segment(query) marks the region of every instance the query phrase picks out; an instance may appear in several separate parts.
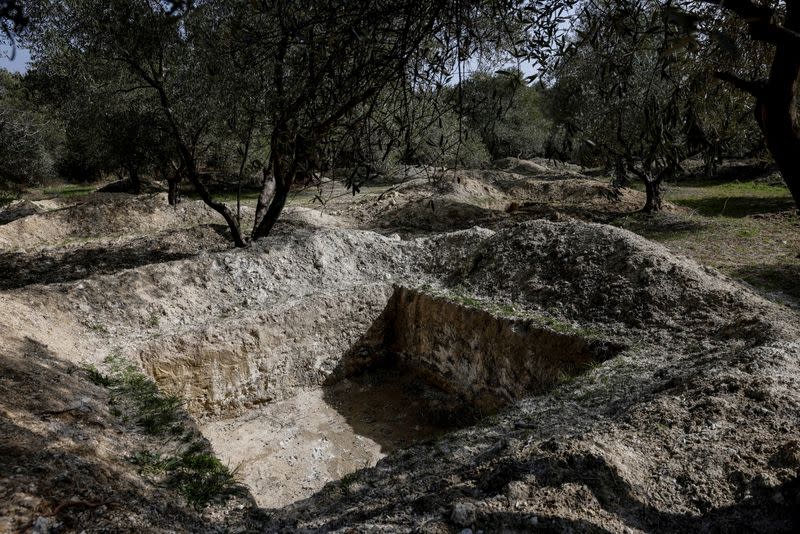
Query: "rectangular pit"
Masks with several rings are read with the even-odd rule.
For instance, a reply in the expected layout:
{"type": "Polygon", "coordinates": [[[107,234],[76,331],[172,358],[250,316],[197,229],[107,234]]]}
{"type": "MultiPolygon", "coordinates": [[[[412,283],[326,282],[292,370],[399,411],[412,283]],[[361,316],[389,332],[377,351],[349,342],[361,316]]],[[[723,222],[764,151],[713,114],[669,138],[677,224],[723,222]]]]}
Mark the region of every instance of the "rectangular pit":
{"type": "MultiPolygon", "coordinates": [[[[294,387],[294,393],[250,410],[238,416],[206,423],[201,428],[222,460],[238,471],[238,476],[249,486],[261,507],[281,507],[310,496],[330,481],[339,480],[357,470],[373,466],[384,455],[467,425],[517,399],[546,391],[564,376],[578,374],[591,363],[611,356],[619,348],[583,337],[577,330],[549,328],[534,320],[499,317],[487,311],[414,290],[399,287],[386,294],[382,313],[373,306],[362,308],[372,315],[372,324],[348,350],[332,355],[317,386],[306,382],[294,387]]],[[[295,353],[294,345],[303,339],[278,339],[275,353],[295,353]]],[[[314,306],[299,306],[313,314],[314,306]]],[[[248,354],[249,360],[258,360],[258,355],[248,354]]],[[[363,318],[349,318],[364,324],[363,318]]]]}

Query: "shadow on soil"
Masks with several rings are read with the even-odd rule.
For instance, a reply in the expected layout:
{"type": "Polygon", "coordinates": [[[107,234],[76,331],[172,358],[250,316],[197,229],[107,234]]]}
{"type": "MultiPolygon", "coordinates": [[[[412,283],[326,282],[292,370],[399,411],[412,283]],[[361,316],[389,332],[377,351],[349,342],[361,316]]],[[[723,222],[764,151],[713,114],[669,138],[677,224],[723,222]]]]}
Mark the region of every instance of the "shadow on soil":
{"type": "MultiPolygon", "coordinates": [[[[201,249],[212,250],[228,248],[226,241],[221,238],[218,243],[205,243],[201,240],[191,240],[187,243],[169,247],[160,246],[158,240],[147,238],[121,243],[86,244],[82,246],[65,250],[52,250],[29,252],[0,252],[0,291],[19,288],[34,284],[52,284],[80,280],[91,276],[112,274],[123,270],[184,259],[195,256],[201,249]]],[[[226,237],[226,230],[216,225],[211,228],[224,239],[226,237]]]]}
{"type": "MultiPolygon", "coordinates": [[[[371,519],[394,516],[409,508],[417,516],[439,517],[444,531],[448,530],[450,509],[454,503],[465,499],[486,498],[503,494],[509,483],[533,475],[547,487],[585,486],[603,510],[621,519],[626,526],[637,530],[659,532],[796,532],[800,524],[800,512],[794,504],[800,489],[800,476],[775,488],[754,492],[752,496],[733,506],[705,510],[699,515],[663,512],[650,506],[638,498],[629,484],[601,457],[579,452],[550,454],[519,460],[506,459],[495,462],[484,463],[479,472],[474,471],[474,467],[443,459],[451,468],[439,469],[429,467],[437,464],[432,458],[422,459],[433,450],[398,453],[390,470],[372,471],[372,486],[354,491],[348,489],[341,493],[332,490],[330,485],[318,495],[286,509],[293,509],[295,513],[308,506],[318,511],[321,499],[328,510],[347,510],[320,527],[320,531],[355,527],[371,519]],[[414,493],[399,495],[396,491],[396,480],[402,480],[414,493]],[[474,487],[470,484],[452,485],[451,479],[476,481],[474,487]],[[357,503],[380,502],[368,508],[357,503]],[[422,465],[428,466],[423,473],[422,465]]],[[[609,532],[596,525],[555,515],[528,512],[478,511],[472,527],[490,532],[609,532]]],[[[697,503],[702,510],[704,503],[697,503]]]]}
{"type": "Polygon", "coordinates": [[[783,212],[794,208],[793,199],[786,197],[730,196],[731,197],[719,196],[717,197],[694,198],[674,200],[674,203],[696,210],[699,214],[712,217],[719,216],[734,218],[740,218],[750,215],[783,212]]]}
{"type": "Polygon", "coordinates": [[[459,418],[455,416],[450,408],[451,400],[449,395],[395,366],[388,365],[372,369],[324,388],[324,400],[345,418],[356,434],[369,438],[379,444],[383,453],[388,453],[433,439],[461,426],[459,418]]]}
{"type": "Polygon", "coordinates": [[[754,265],[748,265],[740,268],[732,272],[733,275],[742,279],[754,286],[770,291],[779,291],[795,299],[800,299],[800,284],[797,283],[800,278],[800,264],[796,263],[792,264],[787,264],[754,265]]]}
{"type": "Polygon", "coordinates": [[[123,526],[136,530],[136,523],[148,526],[150,518],[170,518],[171,526],[183,525],[188,531],[206,526],[224,528],[215,521],[210,521],[200,510],[178,506],[162,492],[135,475],[135,468],[119,469],[125,463],[122,457],[108,458],[108,451],[98,451],[99,436],[116,431],[112,423],[103,388],[91,383],[82,369],[61,360],[45,345],[29,338],[4,348],[0,363],[0,489],[2,495],[0,502],[0,530],[9,527],[13,531],[26,532],[37,519],[57,530],[79,531],[85,528],[114,531],[123,526]]]}
{"type": "MultiPolygon", "coordinates": [[[[693,502],[700,513],[675,513],[655,508],[629,483],[616,465],[603,456],[570,443],[570,437],[563,429],[536,448],[525,449],[511,444],[512,436],[518,442],[534,435],[523,428],[504,432],[502,437],[489,431],[491,445],[452,449],[448,443],[431,442],[395,451],[390,459],[329,484],[313,496],[280,509],[270,510],[275,525],[287,530],[298,527],[297,518],[313,516],[323,518],[314,528],[321,532],[356,529],[373,521],[386,522],[386,528],[410,529],[421,518],[426,518],[429,531],[454,532],[450,514],[454,504],[464,500],[504,499],[510,483],[518,481],[528,486],[531,492],[552,488],[569,501],[558,503],[553,509],[583,505],[575,499],[585,499],[586,504],[619,519],[627,528],[649,532],[796,532],[800,522],[795,504],[800,496],[800,477],[787,481],[780,486],[764,489],[740,487],[741,500],[732,506],[715,508],[700,496],[693,502]],[[576,487],[584,488],[582,498],[571,495],[576,487]]],[[[351,388],[363,388],[361,392],[345,391],[342,396],[328,392],[325,399],[338,409],[358,433],[370,437],[388,448],[401,445],[395,436],[384,436],[373,412],[381,412],[380,417],[398,426],[418,424],[402,413],[420,411],[416,401],[426,395],[411,388],[404,398],[389,398],[381,390],[386,382],[397,378],[390,374],[373,383],[360,383],[355,379],[351,388]]],[[[500,511],[478,508],[470,528],[490,532],[608,532],[597,525],[567,517],[563,513],[504,510],[500,511]]],[[[349,353],[333,376],[353,376],[353,370],[375,367],[381,360],[382,337],[388,317],[385,311],[349,353]]],[[[639,398],[631,395],[610,405],[608,414],[590,408],[593,418],[586,419],[588,427],[601,424],[606,414],[621,417],[639,398]]],[[[558,410],[554,417],[581,421],[580,413],[558,410]]],[[[547,420],[537,422],[547,428],[547,420]]]]}
{"type": "Polygon", "coordinates": [[[657,240],[693,234],[705,230],[710,226],[710,222],[690,218],[683,214],[664,213],[654,214],[634,213],[636,214],[623,214],[609,220],[608,223],[633,231],[647,238],[657,240]]]}
{"type": "Polygon", "coordinates": [[[356,433],[372,440],[381,446],[382,452],[386,453],[407,448],[417,443],[428,441],[456,429],[475,422],[473,411],[462,406],[458,410],[454,404],[454,397],[436,387],[431,385],[398,364],[395,357],[385,350],[387,325],[393,321],[392,306],[388,306],[350,349],[326,382],[324,388],[324,400],[344,417],[356,433]]]}

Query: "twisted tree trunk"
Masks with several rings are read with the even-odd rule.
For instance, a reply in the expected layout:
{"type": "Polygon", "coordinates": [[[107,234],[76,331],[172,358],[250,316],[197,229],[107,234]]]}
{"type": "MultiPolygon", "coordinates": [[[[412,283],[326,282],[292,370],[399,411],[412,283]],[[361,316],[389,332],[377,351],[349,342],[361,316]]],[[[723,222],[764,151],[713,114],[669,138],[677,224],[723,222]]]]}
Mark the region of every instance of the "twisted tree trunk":
{"type": "Polygon", "coordinates": [[[646,194],[646,203],[642,210],[645,213],[651,213],[660,212],[662,209],[662,203],[661,186],[662,180],[661,176],[656,176],[658,177],[644,179],[644,182],[646,194]]]}
{"type": "Polygon", "coordinates": [[[755,117],[765,138],[766,145],[777,165],[798,209],[800,209],[800,125],[798,125],[797,108],[798,79],[800,75],[800,0],[786,0],[784,22],[779,25],[775,10],[769,6],[758,4],[749,0],[705,0],[733,12],[746,21],[750,35],[755,40],[771,43],[776,47],[768,79],[755,81],[743,79],[731,73],[717,73],[717,77],[754,96],[756,100],[754,108],[755,117]]]}
{"type": "Polygon", "coordinates": [[[800,75],[800,47],[779,46],[772,64],[769,80],[756,99],[755,110],[756,119],[764,135],[767,147],[774,159],[795,202],[796,206],[800,209],[800,131],[797,118],[797,101],[798,79],[800,75]]]}
{"type": "Polygon", "coordinates": [[[284,126],[274,131],[271,141],[271,158],[270,165],[273,177],[270,181],[266,175],[257,206],[254,228],[251,236],[253,240],[260,239],[268,236],[278,219],[286,203],[288,196],[297,174],[299,154],[303,153],[302,147],[298,146],[297,137],[289,134],[284,126]]]}

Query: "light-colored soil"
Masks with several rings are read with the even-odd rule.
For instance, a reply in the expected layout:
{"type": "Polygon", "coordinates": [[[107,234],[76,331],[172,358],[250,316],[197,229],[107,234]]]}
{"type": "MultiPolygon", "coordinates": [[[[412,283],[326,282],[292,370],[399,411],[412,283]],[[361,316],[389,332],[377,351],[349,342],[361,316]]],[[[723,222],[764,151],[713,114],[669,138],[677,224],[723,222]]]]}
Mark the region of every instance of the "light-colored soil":
{"type": "MultiPolygon", "coordinates": [[[[175,211],[159,196],[96,195],[0,225],[2,296],[0,309],[0,529],[30,531],[145,531],[376,532],[531,531],[613,532],[796,531],[800,501],[800,320],[794,311],[709,268],[628,231],[573,219],[604,220],[641,206],[642,193],[624,191],[622,205],[611,198],[606,184],[558,168],[539,178],[535,161],[524,175],[495,170],[458,173],[370,190],[362,197],[332,197],[321,213],[297,202],[270,237],[245,250],[230,250],[219,221],[198,202],[187,201],[175,211]],[[617,344],[625,350],[563,378],[552,390],[522,398],[480,421],[431,419],[430,401],[438,398],[403,375],[360,379],[352,370],[374,358],[358,349],[372,345],[395,285],[414,288],[494,315],[536,322],[544,328],[617,344]],[[218,456],[235,471],[249,493],[197,509],[130,458],[141,452],[160,453],[170,447],[118,413],[107,387],[93,383],[87,362],[107,373],[109,355],[132,362],[155,378],[162,390],[185,398],[185,424],[200,426],[218,456]]],[[[443,349],[442,358],[459,357],[443,349]]]]}
{"type": "Polygon", "coordinates": [[[206,423],[201,429],[223,461],[237,468],[242,480],[252,492],[259,506],[267,508],[280,508],[306,498],[322,489],[325,484],[338,481],[360,469],[372,467],[389,453],[441,435],[450,427],[429,416],[430,402],[424,393],[430,389],[411,376],[384,370],[343,380],[329,387],[302,391],[287,400],[273,403],[234,419],[226,419],[206,423]]]}

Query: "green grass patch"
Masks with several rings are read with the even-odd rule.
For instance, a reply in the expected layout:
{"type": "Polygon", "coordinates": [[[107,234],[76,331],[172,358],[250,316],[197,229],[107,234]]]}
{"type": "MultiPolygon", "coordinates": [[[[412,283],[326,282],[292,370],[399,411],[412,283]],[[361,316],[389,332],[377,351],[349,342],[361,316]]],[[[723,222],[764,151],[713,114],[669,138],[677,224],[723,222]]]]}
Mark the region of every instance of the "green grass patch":
{"type": "Polygon", "coordinates": [[[96,190],[96,185],[71,184],[65,184],[56,186],[41,188],[41,193],[46,196],[53,197],[80,197],[89,195],[96,190]]]}
{"type": "Polygon", "coordinates": [[[156,313],[152,313],[149,318],[147,323],[149,327],[154,328],[158,327],[160,323],[160,318],[158,314],[156,313]]]}
{"type": "Polygon", "coordinates": [[[775,213],[792,209],[794,204],[788,189],[781,185],[770,185],[762,182],[750,181],[748,182],[730,182],[700,187],[696,186],[675,186],[667,188],[665,196],[670,202],[692,209],[703,216],[712,217],[743,217],[754,214],[763,213],[775,213]]]}
{"type": "Polygon", "coordinates": [[[110,370],[109,375],[103,375],[95,369],[87,370],[90,380],[106,387],[110,390],[112,403],[118,406],[129,418],[135,422],[147,433],[153,435],[175,434],[183,428],[180,422],[183,417],[181,411],[183,403],[179,397],[162,393],[153,381],[140,372],[135,367],[118,356],[114,355],[104,360],[110,370]]]}
{"type": "Polygon", "coordinates": [[[89,380],[96,385],[104,387],[110,387],[114,384],[114,380],[110,377],[101,373],[94,365],[90,364],[85,366],[84,369],[87,374],[89,380]]]}
{"type": "Polygon", "coordinates": [[[137,466],[140,472],[145,474],[162,476],[167,485],[177,490],[193,506],[202,507],[214,501],[236,493],[241,489],[235,479],[235,473],[228,469],[216,456],[205,450],[201,444],[195,443],[176,455],[163,455],[146,450],[141,450],[128,457],[128,461],[137,466]]]}
{"type": "Polygon", "coordinates": [[[733,277],[746,281],[770,299],[792,306],[800,306],[800,289],[796,281],[800,268],[800,216],[792,213],[795,207],[786,187],[751,181],[687,185],[683,183],[665,188],[665,198],[674,203],[694,208],[693,212],[666,212],[653,215],[633,214],[613,220],[613,224],[635,232],[649,239],[663,243],[675,252],[683,254],[733,277]]]}
{"type": "Polygon", "coordinates": [[[158,450],[168,449],[172,452],[166,454],[143,448],[127,458],[142,474],[158,476],[170,487],[177,490],[193,506],[202,507],[213,501],[225,498],[241,490],[235,479],[234,473],[212,454],[205,439],[194,429],[187,426],[187,418],[183,410],[183,403],[180,398],[162,393],[154,382],[117,354],[113,354],[104,361],[109,370],[108,374],[103,374],[93,365],[83,367],[89,380],[108,389],[111,395],[109,401],[111,414],[126,422],[131,421],[147,435],[165,439],[164,443],[152,448],[158,450]]]}

